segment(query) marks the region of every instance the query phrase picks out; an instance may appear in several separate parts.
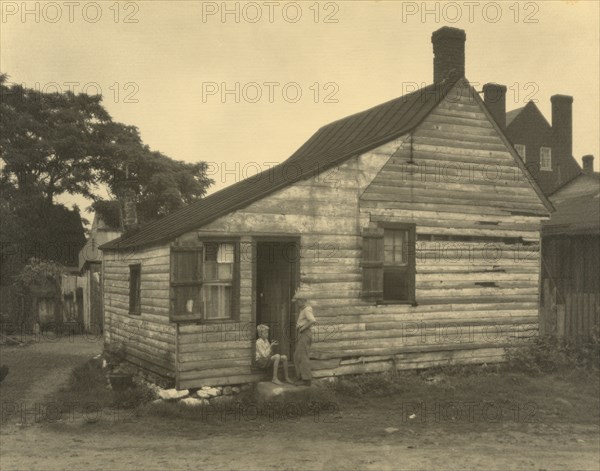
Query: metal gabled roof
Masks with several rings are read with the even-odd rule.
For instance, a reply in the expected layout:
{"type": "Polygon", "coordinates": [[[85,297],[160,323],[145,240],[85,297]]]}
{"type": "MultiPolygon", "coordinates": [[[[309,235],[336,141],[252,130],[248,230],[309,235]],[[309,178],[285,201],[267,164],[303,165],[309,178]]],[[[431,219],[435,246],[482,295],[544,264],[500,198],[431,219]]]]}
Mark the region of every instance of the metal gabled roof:
{"type": "Polygon", "coordinates": [[[454,80],[431,85],[364,111],[333,122],[321,128],[287,160],[276,166],[234,184],[178,210],[156,221],[147,224],[134,233],[125,235],[101,246],[102,250],[118,250],[164,243],[243,207],[293,183],[312,176],[344,161],[352,156],[367,152],[412,130],[435,108],[458,81],[454,80]]]}

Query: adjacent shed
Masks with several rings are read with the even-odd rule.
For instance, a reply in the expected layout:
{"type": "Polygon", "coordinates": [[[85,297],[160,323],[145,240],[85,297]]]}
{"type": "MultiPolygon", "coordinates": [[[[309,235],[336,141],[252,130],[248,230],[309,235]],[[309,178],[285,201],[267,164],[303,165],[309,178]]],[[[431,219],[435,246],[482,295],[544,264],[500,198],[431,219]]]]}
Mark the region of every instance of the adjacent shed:
{"type": "Polygon", "coordinates": [[[542,229],[542,255],[543,303],[541,312],[543,319],[541,329],[543,333],[553,333],[563,336],[575,338],[585,337],[600,332],[600,174],[593,171],[593,156],[584,156],[584,172],[555,192],[550,198],[556,209],[550,221],[544,222],[542,229]]]}

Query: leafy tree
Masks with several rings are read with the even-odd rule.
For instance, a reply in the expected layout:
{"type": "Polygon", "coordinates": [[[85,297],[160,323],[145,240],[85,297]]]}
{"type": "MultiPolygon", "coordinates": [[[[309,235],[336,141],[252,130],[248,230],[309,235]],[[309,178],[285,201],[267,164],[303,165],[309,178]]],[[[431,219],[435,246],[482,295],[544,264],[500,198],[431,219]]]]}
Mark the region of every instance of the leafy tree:
{"type": "Polygon", "coordinates": [[[99,199],[100,185],[105,185],[114,198],[126,189],[133,190],[138,199],[140,216],[143,221],[155,219],[202,197],[213,181],[206,176],[206,162],[190,163],[175,160],[144,145],[136,127],[115,122],[101,104],[102,96],[76,95],[69,91],[62,93],[45,93],[15,84],[8,84],[6,74],[0,74],[0,156],[4,163],[0,177],[5,190],[12,186],[14,197],[40,197],[51,206],[57,196],[64,194],[81,195],[95,201],[99,199]]]}
{"type": "MultiPolygon", "coordinates": [[[[213,181],[206,176],[206,162],[188,163],[174,160],[144,145],[136,127],[114,122],[102,104],[102,96],[68,93],[45,93],[15,84],[9,84],[7,74],[0,74],[0,214],[2,221],[0,236],[2,270],[1,281],[18,272],[28,258],[39,254],[38,247],[48,246],[50,241],[60,242],[65,235],[60,232],[66,221],[82,225],[78,210],[71,211],[55,202],[58,196],[66,194],[83,196],[95,202],[100,202],[106,188],[113,199],[118,199],[123,192],[133,192],[137,200],[139,220],[145,222],[161,217],[203,196],[213,181]],[[14,250],[23,255],[15,258],[14,250]],[[6,264],[8,254],[13,262],[6,264]]],[[[51,255],[45,258],[71,264],[72,258],[51,255]]],[[[70,251],[80,242],[74,238],[68,242],[70,251]]]]}
{"type": "Polygon", "coordinates": [[[95,164],[104,149],[102,131],[112,120],[102,105],[100,96],[76,95],[71,92],[59,93],[43,93],[36,90],[25,88],[18,84],[7,85],[7,75],[0,75],[0,155],[4,162],[2,176],[6,183],[12,183],[21,196],[25,194],[42,198],[51,206],[56,196],[66,193],[94,197],[93,190],[98,181],[95,164]]]}

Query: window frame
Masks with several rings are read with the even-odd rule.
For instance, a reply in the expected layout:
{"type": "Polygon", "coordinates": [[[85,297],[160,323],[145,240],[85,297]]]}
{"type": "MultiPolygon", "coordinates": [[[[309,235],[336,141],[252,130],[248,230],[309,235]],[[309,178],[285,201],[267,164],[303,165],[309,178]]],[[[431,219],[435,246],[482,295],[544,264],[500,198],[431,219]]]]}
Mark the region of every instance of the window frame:
{"type": "Polygon", "coordinates": [[[363,280],[363,285],[361,297],[372,302],[376,305],[409,305],[416,306],[416,224],[412,223],[378,222],[376,227],[364,228],[362,233],[363,245],[363,253],[361,265],[363,280]],[[400,230],[407,231],[406,253],[407,259],[406,264],[401,268],[396,264],[385,263],[385,244],[384,239],[386,230],[400,230]],[[409,284],[407,299],[386,299],[384,280],[386,271],[402,271],[408,274],[409,284]],[[369,257],[375,253],[375,258],[369,257]],[[378,289],[373,290],[374,286],[378,289]]]}
{"type": "Polygon", "coordinates": [[[416,237],[416,224],[410,223],[379,223],[380,227],[384,230],[384,249],[383,272],[384,283],[383,286],[383,298],[378,304],[409,304],[416,305],[416,237]],[[406,247],[406,263],[402,265],[395,263],[387,263],[385,259],[385,230],[390,231],[405,231],[407,236],[406,247]],[[385,278],[386,272],[403,272],[409,279],[409,292],[408,299],[386,299],[385,290],[385,278]]]}
{"type": "Polygon", "coordinates": [[[142,267],[141,263],[129,264],[129,314],[138,316],[141,315],[141,281],[142,267]],[[137,272],[135,280],[133,274],[137,272]]]}
{"type": "Polygon", "coordinates": [[[171,322],[204,324],[237,322],[239,318],[240,272],[240,249],[239,238],[221,237],[212,237],[208,238],[199,238],[197,244],[191,245],[171,245],[170,270],[170,295],[169,316],[171,322]],[[231,281],[229,284],[232,290],[229,317],[207,319],[206,302],[203,293],[203,286],[225,285],[222,280],[205,281],[205,268],[206,246],[210,244],[232,244],[234,248],[234,256],[231,281]],[[175,264],[176,254],[181,252],[201,253],[201,261],[200,278],[196,280],[175,280],[176,269],[175,264]],[[175,313],[176,299],[174,291],[175,287],[196,287],[201,300],[201,308],[199,313],[175,313]]]}
{"type": "Polygon", "coordinates": [[[552,171],[552,149],[551,147],[541,146],[540,149],[540,170],[547,171],[552,171]],[[543,165],[547,162],[546,161],[543,155],[544,151],[548,151],[547,160],[549,164],[549,166],[543,165]]]}

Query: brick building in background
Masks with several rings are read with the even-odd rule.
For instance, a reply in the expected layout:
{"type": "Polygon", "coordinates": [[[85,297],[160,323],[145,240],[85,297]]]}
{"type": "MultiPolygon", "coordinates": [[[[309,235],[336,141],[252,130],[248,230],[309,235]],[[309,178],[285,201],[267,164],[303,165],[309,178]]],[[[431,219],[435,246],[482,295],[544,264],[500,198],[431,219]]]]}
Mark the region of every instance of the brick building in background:
{"type": "Polygon", "coordinates": [[[497,122],[514,145],[533,177],[546,195],[549,195],[581,174],[581,168],[573,156],[572,145],[572,111],[573,97],[565,95],[555,95],[551,96],[552,110],[552,125],[548,122],[534,102],[530,101],[523,107],[511,111],[507,113],[505,103],[506,86],[496,84],[486,84],[483,88],[485,104],[497,122]]]}

